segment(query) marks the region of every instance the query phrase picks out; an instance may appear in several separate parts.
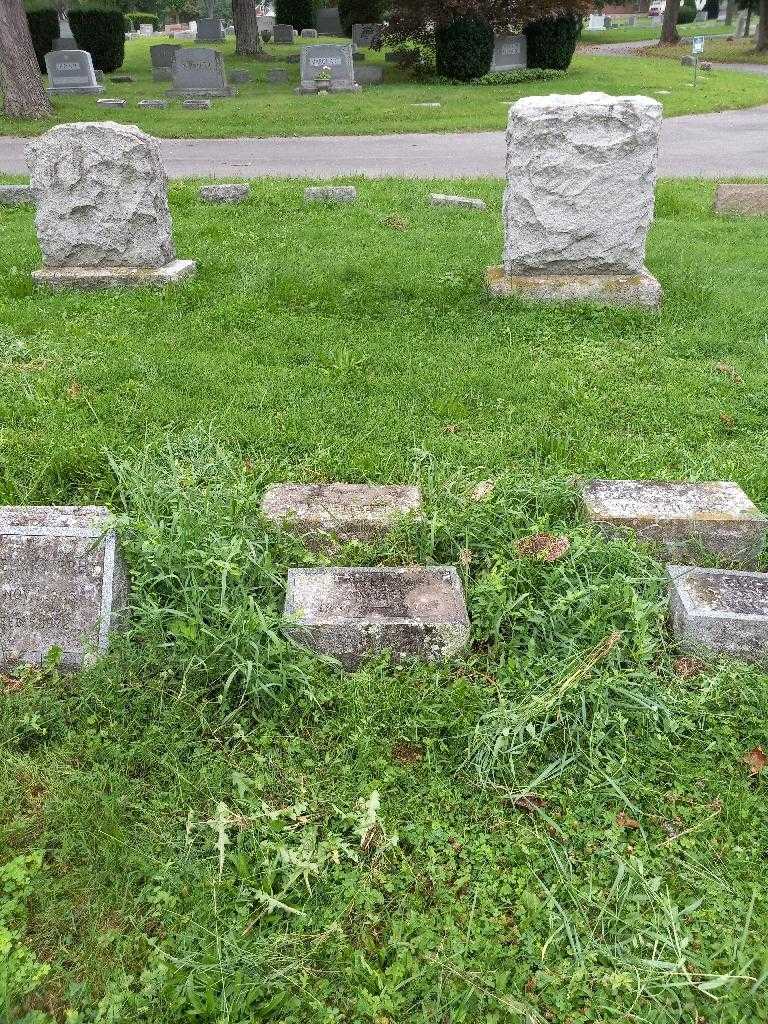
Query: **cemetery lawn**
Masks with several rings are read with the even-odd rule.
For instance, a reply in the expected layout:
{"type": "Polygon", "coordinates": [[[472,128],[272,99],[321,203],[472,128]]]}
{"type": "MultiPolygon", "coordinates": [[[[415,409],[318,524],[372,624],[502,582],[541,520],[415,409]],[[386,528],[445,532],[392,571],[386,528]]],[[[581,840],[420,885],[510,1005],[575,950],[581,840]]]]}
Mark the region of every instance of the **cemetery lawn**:
{"type": "MultiPolygon", "coordinates": [[[[709,60],[713,62],[730,63],[763,64],[768,63],[768,54],[756,51],[754,38],[749,39],[719,40],[706,40],[705,51],[702,59],[709,60]]],[[[641,57],[654,55],[659,58],[670,58],[678,61],[684,53],[690,52],[690,45],[684,41],[677,45],[661,47],[657,46],[645,48],[639,52],[641,57]]]]}
{"type": "MultiPolygon", "coordinates": [[[[647,39],[658,39],[660,35],[660,27],[651,25],[649,19],[645,19],[634,27],[621,27],[598,31],[583,30],[580,39],[581,43],[595,44],[604,43],[619,43],[641,41],[647,39]]],[[[701,35],[707,36],[732,34],[735,29],[735,24],[729,25],[715,21],[709,21],[705,23],[691,23],[677,26],[679,35],[685,38],[701,35]]]]}
{"type": "Polygon", "coordinates": [[[768,511],[768,409],[766,221],[714,218],[712,182],[661,182],[647,260],[666,292],[660,313],[545,307],[487,299],[481,277],[501,249],[500,183],[361,181],[356,205],[305,207],[302,181],[257,182],[242,207],[204,207],[192,182],[169,189],[179,256],[199,260],[198,279],[166,292],[35,294],[29,274],[39,263],[30,209],[0,210],[0,503],[107,503],[116,513],[134,587],[130,626],[101,664],[73,678],[47,670],[0,678],[0,918],[3,1019],[9,1022],[287,1024],[693,1022],[728,1024],[763,1019],[766,1003],[768,904],[766,776],[768,673],[727,661],[681,662],[664,629],[663,567],[631,542],[603,542],[579,522],[571,483],[575,475],[736,480],[768,511]],[[335,480],[421,483],[428,501],[424,526],[403,526],[375,552],[352,547],[338,557],[348,562],[457,563],[466,586],[474,635],[464,654],[446,666],[372,664],[348,676],[286,644],[278,630],[286,569],[316,561],[298,542],[264,527],[257,506],[268,482],[335,480]],[[517,540],[541,530],[570,537],[570,551],[551,565],[520,557],[517,540]],[[425,196],[434,189],[482,197],[488,213],[429,207],[425,196]]]}
{"type": "MultiPolygon", "coordinates": [[[[277,61],[248,61],[234,56],[232,42],[220,46],[228,67],[249,69],[254,81],[239,87],[236,99],[214,99],[211,110],[184,110],[177,99],[165,110],[139,109],[137,105],[142,98],[163,97],[170,84],[151,81],[149,41],[136,39],[126,44],[126,60],[121,72],[135,76],[135,82],[117,85],[108,81],[105,96],[127,98],[126,108],[100,109],[94,97],[54,97],[56,118],[31,124],[0,117],[0,135],[35,135],[56,123],[89,120],[108,120],[134,124],[157,136],[173,138],[206,138],[296,136],[502,130],[506,125],[507,105],[522,96],[558,92],[575,93],[598,90],[614,94],[653,94],[662,89],[668,94],[659,96],[666,116],[749,107],[768,103],[768,79],[723,70],[701,82],[696,90],[690,89],[690,70],[644,56],[631,60],[577,54],[567,77],[500,86],[421,84],[405,81],[397,67],[384,63],[384,56],[366,51],[366,62],[385,65],[385,85],[365,87],[361,93],[318,97],[297,96],[298,65],[277,61]],[[272,85],[265,82],[269,69],[287,66],[292,76],[290,85],[272,85]],[[440,108],[419,107],[423,102],[440,102],[440,108]]],[[[272,47],[272,53],[283,58],[300,47],[272,47]]]]}

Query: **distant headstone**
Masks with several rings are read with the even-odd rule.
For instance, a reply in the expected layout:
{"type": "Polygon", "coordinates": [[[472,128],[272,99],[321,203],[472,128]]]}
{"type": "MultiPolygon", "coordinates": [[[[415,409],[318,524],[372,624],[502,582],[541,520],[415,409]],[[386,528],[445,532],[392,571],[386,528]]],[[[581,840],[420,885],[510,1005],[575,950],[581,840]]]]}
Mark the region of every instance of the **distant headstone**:
{"type": "Polygon", "coordinates": [[[383,67],[374,65],[368,66],[355,66],[354,72],[355,82],[359,85],[365,85],[382,84],[384,76],[384,71],[383,67]]]}
{"type": "Polygon", "coordinates": [[[316,29],[306,28],[301,30],[300,37],[307,39],[314,39],[318,38],[318,32],[316,29]]]}
{"type": "Polygon", "coordinates": [[[507,136],[507,182],[503,209],[505,240],[502,267],[488,268],[487,281],[491,293],[497,296],[521,295],[537,301],[592,301],[607,305],[659,305],[662,288],[644,267],[646,235],[653,216],[657,158],[662,109],[658,101],[645,97],[612,97],[600,92],[575,95],[529,96],[510,106],[507,136]]]}
{"type": "Polygon", "coordinates": [[[271,84],[287,84],[290,80],[290,73],[285,69],[270,69],[267,73],[267,82],[271,84]]]}
{"type": "Polygon", "coordinates": [[[580,485],[581,499],[590,522],[604,535],[610,538],[632,533],[643,542],[659,546],[667,559],[695,562],[703,553],[732,564],[751,565],[756,561],[763,548],[768,527],[768,522],[737,484],[729,482],[673,482],[646,480],[591,480],[580,485]]]}
{"type": "Polygon", "coordinates": [[[430,194],[429,201],[431,205],[450,206],[472,209],[483,211],[486,210],[486,204],[483,200],[475,198],[460,196],[440,194],[430,194]]]}
{"type": "Polygon", "coordinates": [[[0,206],[12,207],[30,204],[35,204],[34,194],[31,187],[23,185],[0,185],[0,206]]]}
{"type": "Polygon", "coordinates": [[[377,23],[357,23],[353,25],[352,34],[352,38],[353,46],[357,48],[378,48],[381,46],[382,36],[384,25],[377,23]]]}
{"type": "Polygon", "coordinates": [[[637,18],[636,20],[636,15],[632,15],[626,18],[626,27],[635,27],[637,18]]]}
{"type": "Polygon", "coordinates": [[[192,97],[183,99],[181,104],[184,109],[193,110],[206,110],[211,109],[212,105],[211,99],[200,96],[198,97],[192,97]]]}
{"type": "Polygon", "coordinates": [[[364,658],[389,651],[396,660],[413,657],[431,661],[445,659],[457,653],[468,641],[470,628],[464,595],[456,569],[452,566],[406,567],[289,569],[284,615],[286,632],[296,641],[315,653],[335,658],[347,669],[355,669],[364,658]]]}
{"type": "Polygon", "coordinates": [[[143,99],[137,104],[139,108],[152,109],[166,109],[169,105],[167,100],[159,99],[143,99]]]}
{"type": "Polygon", "coordinates": [[[320,44],[303,47],[301,51],[301,64],[299,93],[315,93],[321,90],[327,90],[333,92],[358,90],[360,86],[355,82],[351,45],[320,44]]]}
{"type": "Polygon", "coordinates": [[[174,57],[176,52],[182,49],[181,44],[170,44],[166,43],[151,46],[149,50],[152,69],[153,81],[172,81],[172,69],[174,57]]]}
{"type": "Polygon", "coordinates": [[[768,217],[768,186],[764,185],[734,184],[723,184],[718,186],[716,191],[714,209],[716,214],[733,214],[745,216],[751,216],[768,217]]]}
{"type": "Polygon", "coordinates": [[[126,84],[134,82],[134,77],[130,75],[126,74],[116,74],[111,76],[110,77],[110,81],[115,84],[126,84]]]}
{"type": "Polygon", "coordinates": [[[338,7],[320,7],[315,9],[315,25],[320,35],[343,36],[344,34],[343,27],[341,23],[338,7]]]}
{"type": "Polygon", "coordinates": [[[167,197],[167,181],[161,160],[158,141],[136,127],[108,122],[80,122],[56,126],[28,144],[27,155],[31,173],[30,183],[37,199],[36,231],[43,258],[43,268],[33,273],[34,281],[48,286],[90,288],[171,283],[194,274],[195,262],[176,260],[167,197]]]}
{"type": "Polygon", "coordinates": [[[304,195],[305,202],[345,203],[357,200],[357,188],[354,186],[313,186],[305,188],[304,195]]]}
{"type": "Polygon", "coordinates": [[[587,26],[588,31],[601,31],[605,30],[605,18],[603,15],[595,14],[590,14],[587,26]]]}
{"type": "Polygon", "coordinates": [[[276,44],[293,44],[293,27],[289,25],[275,23],[273,29],[273,42],[276,44]]]}
{"type": "Polygon", "coordinates": [[[144,36],[149,36],[153,35],[153,25],[150,23],[139,23],[139,35],[144,36]]]}
{"type": "Polygon", "coordinates": [[[259,33],[266,32],[273,33],[275,22],[275,16],[257,16],[257,24],[259,33]]]}
{"type": "Polygon", "coordinates": [[[109,513],[106,508],[94,507],[0,507],[0,648],[0,671],[10,671],[22,665],[38,665],[56,648],[60,653],[60,668],[76,670],[86,666],[106,650],[110,632],[119,625],[119,618],[127,603],[127,583],[109,513]]]}
{"type": "Polygon", "coordinates": [[[652,16],[649,20],[651,27],[657,28],[661,26],[661,22],[662,20],[660,16],[652,16]]]}
{"type": "Polygon", "coordinates": [[[126,106],[127,102],[125,98],[100,98],[96,101],[98,106],[110,108],[121,108],[126,106]]]}
{"type": "Polygon", "coordinates": [[[491,73],[507,71],[527,67],[527,40],[524,34],[497,36],[494,41],[494,48],[492,61],[490,69],[491,73]]]}
{"type": "Polygon", "coordinates": [[[293,53],[288,55],[284,58],[285,62],[291,64],[299,64],[301,59],[301,58],[299,53],[293,53]]]}
{"type": "Polygon", "coordinates": [[[199,196],[202,201],[211,204],[228,204],[241,203],[249,197],[250,191],[249,185],[238,183],[220,184],[202,186],[199,191],[199,196]]]}
{"type": "Polygon", "coordinates": [[[670,599],[670,616],[673,634],[683,648],[694,654],[709,653],[722,654],[761,664],[768,662],[768,576],[764,573],[701,568],[688,565],[667,565],[670,599]]]}
{"type": "Polygon", "coordinates": [[[93,67],[91,56],[88,52],[80,50],[57,50],[44,55],[49,82],[47,90],[49,94],[56,95],[79,94],[98,94],[104,92],[104,87],[97,82],[93,67]]]}
{"type": "Polygon", "coordinates": [[[251,82],[251,76],[248,71],[240,69],[234,69],[229,72],[228,77],[231,82],[235,84],[245,84],[251,82]]]}
{"type": "Polygon", "coordinates": [[[227,83],[222,54],[210,48],[202,47],[194,48],[180,48],[175,54],[172,68],[173,88],[167,92],[167,96],[198,97],[227,97],[236,95],[236,90],[227,83]]]}
{"type": "Polygon", "coordinates": [[[226,37],[224,27],[224,23],[221,19],[211,18],[200,18],[197,23],[196,41],[205,43],[220,42],[224,42],[226,37]]]}
{"type": "Polygon", "coordinates": [[[682,66],[693,67],[696,62],[694,57],[690,54],[685,54],[681,57],[680,62],[682,66]]]}

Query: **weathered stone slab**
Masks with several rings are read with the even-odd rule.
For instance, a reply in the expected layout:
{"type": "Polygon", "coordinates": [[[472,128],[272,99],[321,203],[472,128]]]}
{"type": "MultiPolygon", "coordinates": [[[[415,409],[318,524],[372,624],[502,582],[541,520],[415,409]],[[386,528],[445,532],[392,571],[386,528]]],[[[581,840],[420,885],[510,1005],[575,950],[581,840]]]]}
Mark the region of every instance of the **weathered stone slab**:
{"type": "Polygon", "coordinates": [[[718,186],[715,197],[714,209],[716,214],[736,214],[746,216],[768,216],[768,186],[764,185],[734,184],[723,184],[718,186]]]}
{"type": "Polygon", "coordinates": [[[109,267],[78,267],[42,268],[33,272],[32,277],[36,284],[55,290],[70,288],[84,290],[98,290],[112,288],[162,287],[179,283],[196,275],[196,262],[191,260],[180,260],[176,259],[161,267],[155,268],[109,267]]]}
{"type": "Polygon", "coordinates": [[[199,110],[207,110],[212,108],[212,102],[210,99],[202,97],[193,97],[191,98],[183,99],[181,104],[184,109],[199,110]]]}
{"type": "Polygon", "coordinates": [[[127,584],[108,510],[97,507],[1,507],[0,515],[0,670],[8,671],[23,664],[39,665],[53,647],[61,651],[61,668],[80,669],[106,649],[110,631],[116,627],[127,600],[127,584]]]}
{"type": "Polygon", "coordinates": [[[440,194],[430,194],[429,201],[431,205],[452,206],[479,210],[483,211],[487,209],[485,202],[477,198],[440,194]]]}
{"type": "Polygon", "coordinates": [[[730,482],[682,482],[619,480],[597,480],[586,481],[580,485],[581,498],[588,517],[606,537],[617,537],[630,530],[643,542],[659,545],[667,558],[696,562],[702,553],[730,563],[752,565],[762,550],[768,530],[768,522],[739,486],[730,482]]]}
{"type": "Polygon", "coordinates": [[[18,185],[0,185],[0,206],[5,206],[12,207],[21,205],[34,204],[35,200],[33,191],[30,186],[18,185]]]}
{"type": "Polygon", "coordinates": [[[227,97],[236,95],[236,90],[227,82],[222,54],[217,51],[207,47],[182,48],[175,52],[172,68],[173,88],[167,92],[167,96],[198,97],[227,97]]]}
{"type": "Polygon", "coordinates": [[[300,36],[301,38],[310,39],[317,39],[319,34],[317,30],[309,28],[301,29],[300,36]]]}
{"type": "Polygon", "coordinates": [[[494,40],[494,48],[490,72],[495,73],[518,69],[527,67],[527,40],[524,34],[496,36],[494,40]]]}
{"type": "Polygon", "coordinates": [[[709,569],[680,565],[668,565],[667,570],[669,580],[670,616],[673,633],[683,647],[692,653],[708,652],[728,655],[752,662],[768,664],[768,575],[761,573],[709,569]]]}
{"type": "Polygon", "coordinates": [[[115,84],[126,84],[134,82],[134,76],[127,74],[117,74],[110,76],[110,81],[115,84]]]}
{"type": "Polygon", "coordinates": [[[493,297],[506,298],[515,297],[537,302],[552,303],[586,303],[616,307],[640,306],[656,309],[660,306],[663,296],[661,285],[645,268],[639,274],[627,275],[612,274],[590,275],[573,274],[569,275],[540,274],[510,275],[505,273],[502,266],[487,267],[486,284],[489,292],[493,297]]]}
{"type": "Polygon", "coordinates": [[[153,79],[155,81],[172,81],[172,68],[176,52],[182,49],[181,45],[177,44],[167,44],[162,44],[154,45],[149,48],[153,79]]]}
{"type": "Polygon", "coordinates": [[[197,23],[196,41],[208,43],[225,41],[224,23],[221,19],[213,18],[200,18],[197,23]]]}
{"type": "Polygon", "coordinates": [[[445,659],[455,654],[468,641],[470,629],[465,600],[458,574],[453,566],[430,567],[328,568],[293,569],[289,571],[285,608],[286,630],[291,637],[315,653],[337,658],[346,669],[355,669],[365,657],[390,651],[395,659],[414,657],[429,660],[445,659]]]}
{"type": "Polygon", "coordinates": [[[241,203],[249,197],[251,187],[247,184],[233,183],[229,184],[208,185],[202,186],[199,191],[199,196],[202,201],[213,204],[226,204],[241,203]]]}
{"type": "Polygon", "coordinates": [[[300,535],[315,547],[354,541],[373,543],[384,538],[396,521],[404,516],[421,517],[422,499],[419,487],[337,483],[312,485],[280,484],[268,488],[263,498],[262,509],[265,517],[300,535]]]}
{"type": "Polygon", "coordinates": [[[139,108],[154,109],[167,109],[168,105],[168,101],[160,99],[143,99],[137,104],[139,108]]]}
{"type": "Polygon", "coordinates": [[[96,101],[98,106],[110,108],[122,108],[126,106],[127,102],[125,98],[101,98],[96,101]]]}
{"type": "Polygon", "coordinates": [[[83,94],[98,94],[104,92],[104,87],[97,82],[90,53],[76,49],[59,49],[46,54],[44,59],[48,76],[48,85],[47,92],[52,95],[83,94]]]}
{"type": "Polygon", "coordinates": [[[267,72],[267,82],[271,84],[287,84],[290,80],[290,73],[285,69],[272,69],[267,72]]]}
{"type": "Polygon", "coordinates": [[[347,203],[357,200],[357,188],[354,186],[314,186],[305,188],[304,194],[305,202],[347,203]]]}
{"type": "Polygon", "coordinates": [[[312,94],[324,90],[334,92],[359,90],[360,86],[355,81],[355,71],[351,45],[324,44],[303,47],[300,56],[300,85],[297,92],[301,94],[312,94]]]}
{"type": "Polygon", "coordinates": [[[230,71],[228,76],[230,81],[235,84],[246,84],[251,82],[251,76],[248,71],[241,69],[235,69],[230,71]]]}
{"type": "Polygon", "coordinates": [[[275,23],[272,30],[273,40],[274,44],[292,44],[294,39],[292,26],[282,23],[275,23]]]}
{"type": "Polygon", "coordinates": [[[354,48],[379,48],[381,45],[383,29],[383,24],[377,23],[355,23],[352,29],[352,40],[354,48]]]}

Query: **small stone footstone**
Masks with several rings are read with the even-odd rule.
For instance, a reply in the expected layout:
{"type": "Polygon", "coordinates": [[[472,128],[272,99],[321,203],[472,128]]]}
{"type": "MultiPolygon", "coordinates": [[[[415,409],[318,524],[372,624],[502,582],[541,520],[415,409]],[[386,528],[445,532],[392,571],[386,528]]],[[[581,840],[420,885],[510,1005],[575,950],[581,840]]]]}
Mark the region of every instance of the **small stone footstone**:
{"type": "Polygon", "coordinates": [[[0,206],[6,206],[11,207],[29,204],[34,204],[35,200],[33,191],[31,187],[22,185],[0,185],[0,206]]]}
{"type": "Polygon", "coordinates": [[[383,539],[398,519],[405,516],[421,518],[422,499],[419,487],[337,483],[315,485],[279,484],[266,489],[262,504],[262,510],[266,518],[303,537],[311,547],[316,549],[352,541],[372,543],[383,539]]]}
{"type": "Polygon", "coordinates": [[[300,35],[301,38],[312,39],[318,39],[318,32],[316,29],[306,28],[301,30],[300,35]]]}
{"type": "Polygon", "coordinates": [[[100,98],[96,101],[98,106],[112,108],[121,108],[126,106],[127,102],[125,98],[100,98]]]}
{"type": "Polygon", "coordinates": [[[240,203],[246,200],[250,193],[250,186],[246,184],[221,184],[219,185],[210,185],[202,186],[199,191],[199,196],[202,201],[214,204],[227,204],[240,203]]]}
{"type": "Polygon", "coordinates": [[[595,301],[611,306],[634,305],[659,306],[662,288],[644,267],[646,235],[653,216],[658,144],[662,115],[661,103],[647,97],[613,97],[600,92],[577,95],[532,96],[519,100],[510,106],[507,134],[506,186],[503,210],[505,238],[502,266],[489,268],[486,281],[493,296],[515,295],[538,301],[595,301]]]}
{"type": "Polygon", "coordinates": [[[483,211],[487,208],[485,202],[476,198],[439,194],[430,194],[429,201],[431,205],[455,206],[458,207],[474,209],[483,211]]]}
{"type": "Polygon", "coordinates": [[[422,108],[441,108],[442,104],[439,102],[418,102],[411,105],[422,108]]]}
{"type": "Polygon", "coordinates": [[[212,105],[212,101],[210,99],[198,98],[190,98],[182,101],[182,106],[184,109],[195,110],[204,110],[211,109],[212,105]]]}
{"type": "Polygon", "coordinates": [[[764,185],[734,184],[722,184],[717,187],[715,198],[714,209],[716,214],[739,214],[745,216],[768,216],[768,186],[764,185]]]}
{"type": "Polygon", "coordinates": [[[305,202],[347,203],[357,200],[357,190],[355,186],[314,186],[305,188],[304,196],[305,202]]]}
{"type": "Polygon", "coordinates": [[[134,82],[133,76],[126,74],[119,74],[117,75],[113,75],[109,78],[111,82],[117,84],[125,84],[134,82]]]}
{"type": "Polygon", "coordinates": [[[191,276],[196,268],[194,261],[176,259],[167,196],[167,179],[161,160],[158,140],[147,135],[135,126],[107,122],[62,123],[28,144],[27,157],[31,172],[30,183],[37,201],[36,231],[43,258],[43,267],[32,275],[34,282],[53,288],[71,287],[87,289],[120,286],[167,285],[191,276]]]}
{"type": "Polygon", "coordinates": [[[390,651],[395,659],[415,657],[431,661],[448,658],[460,650],[469,639],[470,627],[464,595],[457,571],[453,566],[387,568],[348,567],[289,569],[285,608],[286,632],[295,640],[315,653],[337,658],[345,669],[355,669],[364,658],[390,651]]]}
{"type": "Polygon", "coordinates": [[[618,480],[591,480],[580,485],[581,498],[588,517],[605,537],[619,537],[629,529],[643,542],[660,545],[667,558],[694,562],[703,554],[734,564],[754,565],[764,545],[768,522],[739,486],[730,482],[705,482],[701,483],[618,480]]]}
{"type": "Polygon", "coordinates": [[[229,72],[228,77],[229,81],[235,84],[245,84],[251,82],[251,76],[248,71],[236,69],[229,72]]]}
{"type": "Polygon", "coordinates": [[[153,109],[166,109],[168,106],[168,101],[160,99],[146,99],[139,101],[138,108],[153,109]]]}
{"type": "Polygon", "coordinates": [[[707,652],[725,654],[751,662],[768,663],[768,575],[761,573],[702,568],[682,565],[668,565],[671,625],[674,636],[688,653],[707,652]]]}
{"type": "Polygon", "coordinates": [[[267,82],[270,84],[287,84],[290,80],[289,72],[285,69],[272,69],[267,72],[267,82]]]}
{"type": "Polygon", "coordinates": [[[116,627],[119,614],[126,606],[127,586],[114,532],[109,530],[110,516],[107,509],[96,507],[2,507],[0,511],[0,648],[0,670],[9,671],[23,664],[39,665],[53,647],[61,651],[60,667],[70,669],[83,668],[107,647],[109,631],[116,627]]]}

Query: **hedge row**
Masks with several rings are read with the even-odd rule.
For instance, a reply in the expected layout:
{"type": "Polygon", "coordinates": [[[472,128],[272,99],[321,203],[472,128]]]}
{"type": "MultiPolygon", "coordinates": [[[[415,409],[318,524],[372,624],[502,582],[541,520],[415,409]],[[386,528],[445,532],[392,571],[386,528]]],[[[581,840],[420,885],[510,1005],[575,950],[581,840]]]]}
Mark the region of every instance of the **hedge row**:
{"type": "Polygon", "coordinates": [[[313,0],[276,0],[275,7],[275,15],[276,23],[290,25],[299,32],[306,28],[314,28],[314,11],[315,5],[313,0]]]}
{"type": "MultiPolygon", "coordinates": [[[[69,22],[78,47],[89,52],[92,58],[94,68],[109,73],[119,68],[124,60],[124,19],[122,14],[115,10],[90,9],[69,11],[69,22]]],[[[53,42],[59,35],[58,16],[53,8],[26,12],[34,47],[41,73],[45,72],[44,55],[52,50],[53,42]]]]}
{"type": "Polygon", "coordinates": [[[160,26],[160,20],[158,15],[147,12],[139,11],[131,11],[124,14],[125,22],[125,31],[131,31],[131,26],[137,31],[140,24],[151,24],[156,31],[160,26]]]}

